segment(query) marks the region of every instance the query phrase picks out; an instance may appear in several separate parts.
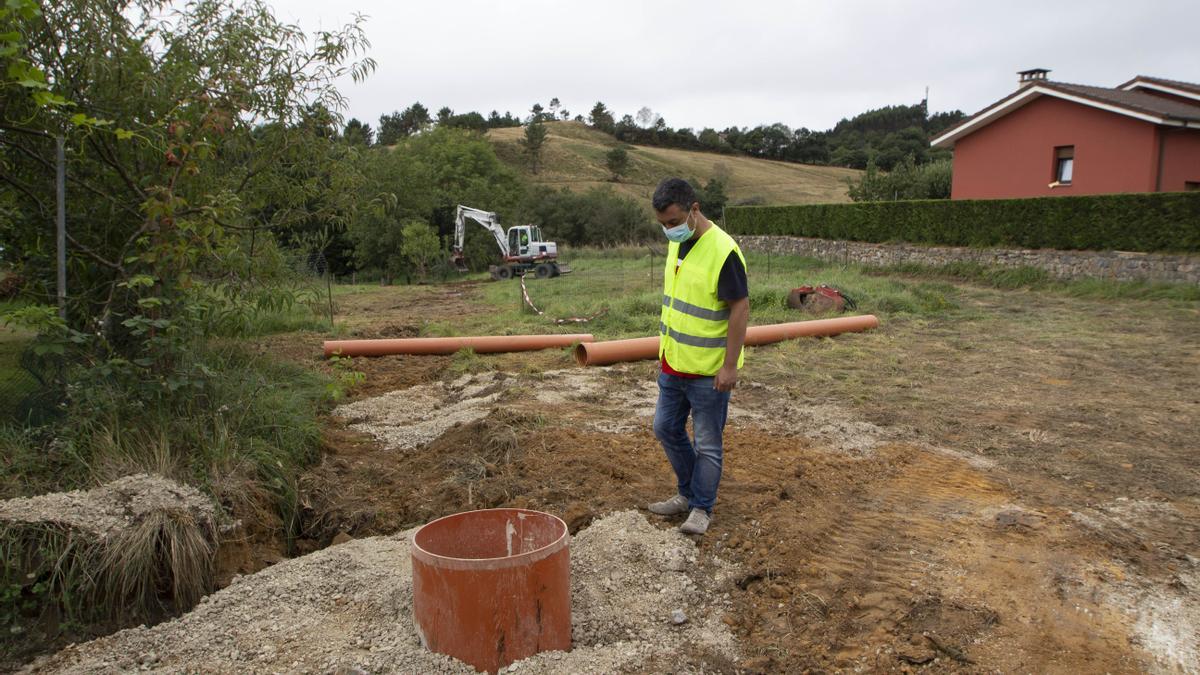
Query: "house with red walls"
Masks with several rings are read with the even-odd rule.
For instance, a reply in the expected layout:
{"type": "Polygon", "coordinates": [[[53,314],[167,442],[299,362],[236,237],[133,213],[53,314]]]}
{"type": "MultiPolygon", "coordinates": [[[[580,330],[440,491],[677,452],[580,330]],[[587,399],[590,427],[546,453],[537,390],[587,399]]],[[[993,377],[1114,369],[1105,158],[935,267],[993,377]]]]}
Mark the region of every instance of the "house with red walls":
{"type": "Polygon", "coordinates": [[[1195,190],[1200,189],[1200,84],[1140,76],[1112,88],[1049,81],[1047,69],[1021,71],[1018,90],[943,132],[930,143],[935,147],[953,149],[952,199],[979,199],[1195,190]]]}

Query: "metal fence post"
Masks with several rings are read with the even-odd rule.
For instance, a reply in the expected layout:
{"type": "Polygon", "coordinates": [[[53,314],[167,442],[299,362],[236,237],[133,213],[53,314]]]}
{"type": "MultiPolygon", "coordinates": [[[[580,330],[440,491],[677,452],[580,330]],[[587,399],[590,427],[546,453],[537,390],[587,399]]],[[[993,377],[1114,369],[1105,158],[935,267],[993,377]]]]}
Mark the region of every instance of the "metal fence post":
{"type": "Polygon", "coordinates": [[[59,135],[56,139],[56,198],[57,204],[56,221],[57,261],[57,298],[60,318],[65,320],[66,316],[66,240],[65,217],[65,139],[59,135]]]}

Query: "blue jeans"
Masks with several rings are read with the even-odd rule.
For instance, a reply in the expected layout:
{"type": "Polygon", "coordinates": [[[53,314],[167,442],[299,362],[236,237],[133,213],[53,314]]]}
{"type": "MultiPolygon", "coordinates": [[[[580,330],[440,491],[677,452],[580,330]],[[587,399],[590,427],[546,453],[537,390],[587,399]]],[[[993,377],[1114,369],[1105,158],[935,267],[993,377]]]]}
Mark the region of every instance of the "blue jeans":
{"type": "Polygon", "coordinates": [[[731,392],[719,392],[713,388],[714,377],[684,378],[660,372],[658,378],[659,394],[654,421],[654,432],[664,449],[678,480],[678,493],[688,499],[690,509],[702,509],[711,514],[722,472],[723,454],[723,435],[731,392]],[[686,423],[690,412],[693,422],[694,441],[687,434],[686,423]]]}

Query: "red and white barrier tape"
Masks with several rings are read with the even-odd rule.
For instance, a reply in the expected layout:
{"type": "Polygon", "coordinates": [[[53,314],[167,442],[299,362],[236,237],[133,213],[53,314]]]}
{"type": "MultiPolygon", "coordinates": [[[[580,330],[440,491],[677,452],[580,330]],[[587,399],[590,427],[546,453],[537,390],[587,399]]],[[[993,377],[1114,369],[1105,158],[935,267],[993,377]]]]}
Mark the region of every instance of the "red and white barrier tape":
{"type": "MultiPolygon", "coordinates": [[[[606,306],[594,314],[587,317],[574,317],[551,319],[557,325],[561,325],[573,323],[587,323],[603,315],[609,310],[606,306]]],[[[534,305],[528,293],[523,274],[519,280],[524,302],[533,312],[540,316],[545,316],[545,313],[534,305]]]]}

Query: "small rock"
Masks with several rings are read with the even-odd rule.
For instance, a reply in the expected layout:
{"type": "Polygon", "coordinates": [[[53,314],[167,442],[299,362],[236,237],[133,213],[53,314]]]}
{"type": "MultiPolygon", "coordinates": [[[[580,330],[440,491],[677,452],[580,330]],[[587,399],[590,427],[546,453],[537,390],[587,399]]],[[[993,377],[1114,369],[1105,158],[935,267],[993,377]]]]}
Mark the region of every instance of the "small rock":
{"type": "Polygon", "coordinates": [[[998,528],[1002,528],[1023,527],[1031,529],[1038,529],[1043,525],[1044,515],[1036,512],[1023,510],[1023,509],[1012,508],[997,513],[994,520],[995,524],[998,528]]]}
{"type": "Polygon", "coordinates": [[[340,530],[333,538],[331,542],[331,546],[336,546],[353,540],[354,538],[345,532],[340,530]]]}
{"type": "Polygon", "coordinates": [[[931,649],[922,645],[904,644],[897,647],[896,652],[898,658],[907,663],[915,665],[920,665],[928,663],[935,659],[936,653],[931,649]]]}
{"type": "Polygon", "coordinates": [[[686,571],[687,567],[687,561],[681,554],[668,559],[663,566],[663,569],[667,571],[680,572],[686,571]]]}
{"type": "Polygon", "coordinates": [[[688,618],[682,609],[674,609],[671,613],[671,622],[675,625],[681,625],[687,622],[688,618]]]}

